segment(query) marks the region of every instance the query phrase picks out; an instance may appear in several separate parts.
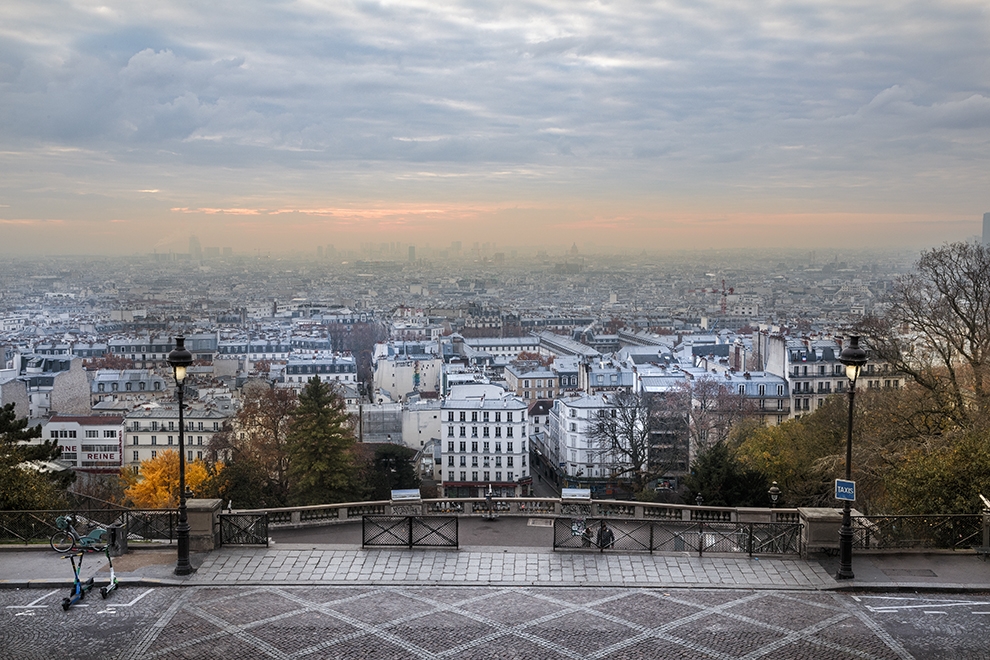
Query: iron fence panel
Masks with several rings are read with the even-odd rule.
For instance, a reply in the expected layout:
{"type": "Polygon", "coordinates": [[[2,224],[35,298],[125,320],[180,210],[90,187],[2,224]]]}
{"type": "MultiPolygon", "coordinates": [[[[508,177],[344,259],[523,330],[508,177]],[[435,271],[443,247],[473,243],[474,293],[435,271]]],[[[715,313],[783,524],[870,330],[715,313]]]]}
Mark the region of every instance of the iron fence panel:
{"type": "Polygon", "coordinates": [[[220,513],[220,545],[263,545],[267,547],[269,542],[268,531],[268,518],[266,513],[259,514],[255,513],[248,514],[244,513],[220,513]]]}
{"type": "Polygon", "coordinates": [[[409,548],[411,539],[410,535],[409,516],[362,516],[362,546],[385,547],[405,546],[409,548]]]}
{"type": "Polygon", "coordinates": [[[428,517],[418,516],[410,516],[411,530],[411,547],[458,547],[458,520],[456,516],[432,516],[428,517]]]}
{"type": "Polygon", "coordinates": [[[858,516],[851,519],[854,535],[853,542],[854,548],[865,549],[898,549],[909,548],[964,549],[982,545],[983,517],[979,515],[909,515],[907,516],[858,516]]]}

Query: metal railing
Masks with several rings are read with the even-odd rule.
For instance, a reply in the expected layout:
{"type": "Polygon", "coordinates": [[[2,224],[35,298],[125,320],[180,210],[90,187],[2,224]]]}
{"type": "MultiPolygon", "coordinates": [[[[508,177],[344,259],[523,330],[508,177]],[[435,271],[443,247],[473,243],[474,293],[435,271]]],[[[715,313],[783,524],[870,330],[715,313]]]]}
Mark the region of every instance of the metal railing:
{"type": "Polygon", "coordinates": [[[854,548],[883,550],[894,549],[966,549],[982,545],[982,538],[985,520],[983,515],[961,515],[856,516],[852,518],[854,548]]]}
{"type": "Polygon", "coordinates": [[[362,547],[458,547],[458,520],[456,516],[363,516],[362,521],[362,547]]]}
{"type": "Polygon", "coordinates": [[[660,552],[697,552],[699,556],[707,552],[757,554],[801,554],[802,525],[798,523],[771,523],[643,521],[604,519],[555,518],[553,549],[570,549],[602,552],[606,550],[660,552]]]}
{"type": "Polygon", "coordinates": [[[268,526],[268,516],[265,514],[219,513],[219,545],[269,545],[268,526]]]}
{"type": "Polygon", "coordinates": [[[16,543],[20,544],[47,543],[52,534],[57,530],[55,522],[59,516],[71,516],[75,518],[77,531],[84,535],[89,531],[97,528],[106,529],[115,524],[127,529],[128,542],[153,541],[174,541],[178,514],[176,509],[91,509],[87,510],[64,509],[60,510],[0,511],[0,543],[16,543]]]}

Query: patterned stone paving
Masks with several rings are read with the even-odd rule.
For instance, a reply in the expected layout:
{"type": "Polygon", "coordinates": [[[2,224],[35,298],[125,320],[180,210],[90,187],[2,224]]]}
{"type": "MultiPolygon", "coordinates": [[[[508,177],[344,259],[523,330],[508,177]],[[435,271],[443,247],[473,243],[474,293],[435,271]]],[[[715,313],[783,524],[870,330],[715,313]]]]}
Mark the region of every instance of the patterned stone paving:
{"type": "Polygon", "coordinates": [[[617,588],[478,587],[472,588],[390,587],[200,587],[185,589],[136,640],[136,645],[122,657],[141,658],[458,658],[570,658],[784,658],[886,660],[912,657],[901,645],[875,624],[849,596],[829,593],[722,590],[644,590],[617,588]]]}

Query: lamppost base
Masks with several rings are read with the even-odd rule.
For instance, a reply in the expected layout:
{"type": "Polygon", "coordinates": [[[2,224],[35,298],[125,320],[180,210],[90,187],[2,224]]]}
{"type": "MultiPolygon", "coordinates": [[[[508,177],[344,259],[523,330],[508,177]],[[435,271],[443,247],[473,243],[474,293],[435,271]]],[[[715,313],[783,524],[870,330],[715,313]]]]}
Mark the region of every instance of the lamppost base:
{"type": "Polygon", "coordinates": [[[177,566],[174,570],[174,574],[178,576],[183,576],[190,575],[195,573],[196,569],[191,566],[187,566],[183,567],[177,566]]]}
{"type": "Polygon", "coordinates": [[[854,574],[851,570],[845,571],[840,568],[835,575],[835,579],[840,580],[854,579],[854,574]]]}

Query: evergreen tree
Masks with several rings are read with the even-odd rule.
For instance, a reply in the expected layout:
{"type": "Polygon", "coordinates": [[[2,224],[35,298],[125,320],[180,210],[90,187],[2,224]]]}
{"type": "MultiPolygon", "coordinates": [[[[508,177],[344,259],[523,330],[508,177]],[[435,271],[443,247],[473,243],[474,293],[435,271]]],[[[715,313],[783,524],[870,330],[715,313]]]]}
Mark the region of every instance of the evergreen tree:
{"type": "Polygon", "coordinates": [[[415,466],[412,460],[416,452],[411,448],[400,445],[386,443],[378,446],[370,463],[367,467],[365,479],[366,498],[373,501],[390,499],[392,489],[410,489],[419,488],[420,482],[415,466]]]}
{"type": "Polygon", "coordinates": [[[702,494],[704,505],[739,507],[764,507],[769,505],[768,491],[769,485],[767,478],[759,471],[745,468],[736,458],[725,443],[717,443],[698,456],[692,465],[692,472],[685,481],[690,494],[687,501],[693,502],[698,493],[702,494]]]}
{"type": "Polygon", "coordinates": [[[355,440],[342,398],[327,384],[314,377],[307,384],[300,394],[286,441],[289,458],[290,501],[296,505],[307,505],[346,501],[356,496],[357,482],[353,452],[355,440]]]}
{"type": "Polygon", "coordinates": [[[44,473],[23,465],[32,461],[51,461],[58,457],[60,450],[54,440],[35,444],[25,444],[29,440],[41,437],[41,425],[29,429],[27,418],[17,419],[13,403],[0,407],[0,510],[54,509],[66,506],[65,489],[75,476],[70,470],[60,473],[44,473]]]}

